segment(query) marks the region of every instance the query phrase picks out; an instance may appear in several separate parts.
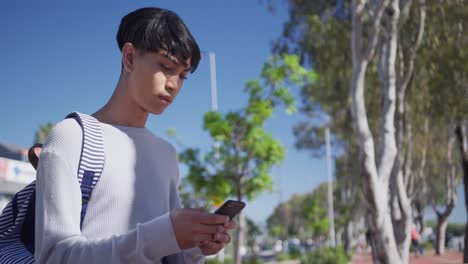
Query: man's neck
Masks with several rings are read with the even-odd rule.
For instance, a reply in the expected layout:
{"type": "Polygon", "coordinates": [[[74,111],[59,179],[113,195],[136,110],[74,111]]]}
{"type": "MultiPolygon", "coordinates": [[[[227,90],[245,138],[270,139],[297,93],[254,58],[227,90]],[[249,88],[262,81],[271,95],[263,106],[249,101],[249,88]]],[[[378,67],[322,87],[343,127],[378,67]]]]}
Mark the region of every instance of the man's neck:
{"type": "Polygon", "coordinates": [[[107,103],[103,107],[93,114],[96,119],[103,123],[133,127],[145,127],[145,126],[149,113],[143,109],[136,103],[128,92],[129,91],[125,78],[120,78],[118,83],[113,94],[107,103]]]}

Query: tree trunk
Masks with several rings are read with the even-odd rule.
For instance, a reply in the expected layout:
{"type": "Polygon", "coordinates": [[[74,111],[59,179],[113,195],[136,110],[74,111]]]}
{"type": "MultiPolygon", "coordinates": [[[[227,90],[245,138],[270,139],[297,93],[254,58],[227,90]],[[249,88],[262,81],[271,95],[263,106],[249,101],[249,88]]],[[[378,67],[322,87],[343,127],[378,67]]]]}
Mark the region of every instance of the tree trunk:
{"type": "Polygon", "coordinates": [[[399,209],[401,212],[399,220],[394,221],[395,238],[402,263],[408,263],[409,258],[410,236],[411,232],[412,220],[412,212],[411,203],[407,196],[406,191],[406,187],[403,182],[402,170],[397,175],[396,183],[398,202],[399,200],[399,209]]]}
{"type": "Polygon", "coordinates": [[[351,248],[352,232],[352,228],[351,221],[349,221],[344,225],[343,240],[343,247],[347,255],[351,253],[351,248]]]}
{"type": "Polygon", "coordinates": [[[242,262],[241,247],[243,243],[244,237],[244,229],[245,217],[243,212],[241,211],[238,216],[238,227],[235,232],[234,257],[235,264],[241,264],[242,262]]]}
{"type": "Polygon", "coordinates": [[[437,255],[443,255],[445,252],[445,242],[446,230],[448,219],[448,215],[443,214],[445,215],[438,215],[437,220],[436,239],[435,250],[437,255]]]}
{"type": "MultiPolygon", "coordinates": [[[[464,243],[464,248],[463,259],[463,263],[468,263],[468,232],[468,221],[465,226],[465,230],[464,243]]],[[[465,185],[466,187],[466,183],[465,181],[465,185]]]]}
{"type": "MultiPolygon", "coordinates": [[[[463,263],[468,263],[468,245],[467,247],[468,243],[468,221],[465,225],[465,243],[464,241],[465,249],[463,251],[463,263]]],[[[468,182],[465,182],[465,187],[466,185],[468,182]]]]}
{"type": "MultiPolygon", "coordinates": [[[[412,214],[411,199],[408,195],[407,191],[412,189],[413,180],[414,175],[411,172],[411,128],[410,123],[406,121],[407,113],[405,107],[405,98],[406,92],[413,75],[416,52],[421,42],[424,31],[425,17],[425,0],[419,0],[420,16],[419,27],[416,41],[412,45],[407,54],[400,44],[400,73],[397,80],[395,69],[395,54],[397,49],[396,45],[404,40],[399,38],[398,25],[400,21],[399,2],[397,1],[392,2],[390,6],[384,21],[386,32],[383,44],[385,48],[380,58],[381,59],[379,73],[382,83],[389,86],[387,89],[396,89],[397,93],[397,112],[395,116],[396,134],[395,133],[398,152],[392,172],[391,180],[392,216],[395,238],[402,263],[408,263],[412,220],[412,214]],[[403,141],[405,133],[407,138],[407,148],[405,151],[403,141]],[[396,88],[390,87],[396,83],[396,88]],[[404,57],[405,52],[408,56],[404,57]]],[[[407,16],[411,7],[411,1],[406,1],[402,3],[403,16],[407,16]]]]}
{"type": "MultiPolygon", "coordinates": [[[[411,188],[408,192],[412,194],[413,198],[414,210],[416,213],[415,221],[419,224],[419,233],[422,234],[425,225],[424,218],[424,210],[428,202],[428,198],[430,195],[427,190],[427,183],[425,179],[426,158],[427,154],[427,148],[428,142],[425,140],[422,147],[421,154],[421,160],[419,165],[412,175],[411,188]]],[[[425,117],[423,129],[423,137],[427,137],[429,130],[429,118],[425,117]]]]}
{"type": "Polygon", "coordinates": [[[448,166],[449,170],[446,178],[447,198],[447,204],[445,210],[442,212],[440,212],[435,209],[437,216],[437,222],[436,241],[435,250],[437,255],[443,255],[445,251],[445,240],[446,230],[448,218],[452,212],[455,207],[457,199],[457,187],[458,185],[456,168],[457,164],[453,161],[453,153],[455,142],[455,135],[452,133],[450,133],[448,142],[447,155],[448,166]]]}
{"type": "Polygon", "coordinates": [[[419,233],[421,234],[424,230],[423,231],[424,225],[424,216],[423,207],[421,201],[417,200],[414,200],[414,210],[416,213],[415,222],[418,224],[419,228],[419,233]]]}
{"type": "MultiPolygon", "coordinates": [[[[376,162],[374,144],[367,117],[364,96],[365,79],[367,66],[374,53],[379,34],[382,14],[390,1],[382,1],[376,2],[371,5],[375,12],[371,20],[372,27],[366,52],[362,55],[363,25],[362,21],[365,2],[354,0],[352,10],[352,29],[351,42],[353,67],[350,93],[353,124],[363,156],[362,162],[364,181],[364,193],[368,210],[369,236],[373,246],[373,253],[374,263],[400,263],[401,261],[394,237],[388,202],[389,186],[389,180],[397,152],[395,141],[394,121],[395,105],[395,84],[389,84],[388,89],[384,89],[385,95],[383,110],[381,141],[382,146],[379,150],[378,165],[376,162]]],[[[389,52],[394,56],[397,51],[393,50],[389,52]]],[[[398,6],[398,1],[394,0],[393,4],[398,6]]],[[[395,13],[398,17],[398,7],[395,13]]],[[[390,48],[394,48],[392,43],[390,48]]]]}
{"type": "MultiPolygon", "coordinates": [[[[466,119],[465,122],[460,123],[456,128],[456,133],[460,152],[461,160],[463,171],[463,179],[465,195],[465,200],[466,212],[468,216],[468,141],[467,134],[466,119]]],[[[465,244],[463,262],[468,264],[468,221],[465,228],[465,235],[464,246],[465,244]]]]}
{"type": "MultiPolygon", "coordinates": [[[[373,246],[372,251],[374,263],[379,264],[401,263],[400,259],[394,238],[393,229],[391,222],[391,218],[388,212],[383,218],[381,223],[376,223],[373,219],[370,228],[370,238],[373,246]],[[378,226],[375,225],[378,224],[378,226]]],[[[375,218],[375,214],[370,217],[375,218]]]]}
{"type": "MultiPolygon", "coordinates": [[[[363,95],[365,71],[367,65],[364,61],[359,67],[353,67],[353,79],[351,91],[353,119],[359,140],[360,146],[363,152],[363,173],[365,180],[364,191],[369,213],[368,215],[369,229],[369,235],[372,242],[373,250],[374,263],[400,263],[400,259],[394,237],[393,230],[388,203],[388,182],[389,174],[379,178],[375,161],[373,140],[369,128],[366,115],[363,95]]],[[[393,158],[388,161],[392,164],[396,153],[393,153],[393,158]]]]}
{"type": "Polygon", "coordinates": [[[351,178],[352,170],[352,165],[353,161],[349,158],[350,154],[350,150],[355,150],[356,148],[351,144],[346,147],[344,147],[348,150],[344,153],[345,165],[345,170],[343,179],[341,181],[341,201],[343,205],[351,205],[351,209],[345,216],[344,220],[344,224],[342,236],[343,244],[343,248],[348,255],[351,255],[354,242],[353,221],[355,218],[356,203],[358,203],[356,197],[356,188],[358,184],[351,178]]]}
{"type": "MultiPolygon", "coordinates": [[[[243,212],[241,211],[238,215],[238,226],[235,232],[234,253],[234,263],[237,264],[241,264],[242,262],[241,247],[243,245],[244,237],[245,218],[243,212]]],[[[238,201],[242,201],[243,195],[242,177],[238,177],[237,188],[237,197],[238,201]]]]}

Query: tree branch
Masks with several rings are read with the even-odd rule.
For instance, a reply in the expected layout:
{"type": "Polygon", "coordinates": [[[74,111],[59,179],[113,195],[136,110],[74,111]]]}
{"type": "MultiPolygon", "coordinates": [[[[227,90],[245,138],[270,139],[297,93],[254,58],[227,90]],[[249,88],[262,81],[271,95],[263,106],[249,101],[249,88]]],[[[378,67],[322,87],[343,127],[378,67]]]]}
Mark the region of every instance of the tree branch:
{"type": "Polygon", "coordinates": [[[440,217],[442,216],[442,212],[439,211],[436,207],[437,206],[432,205],[432,207],[437,216],[440,217]]]}
{"type": "Polygon", "coordinates": [[[380,149],[381,153],[379,158],[380,162],[377,169],[379,175],[384,182],[388,182],[394,165],[398,150],[396,145],[395,136],[395,119],[396,97],[396,73],[395,69],[398,33],[399,8],[398,4],[398,0],[393,0],[391,7],[393,11],[390,17],[388,25],[388,37],[383,41],[386,41],[387,49],[385,58],[386,70],[385,74],[387,86],[385,90],[381,124],[380,143],[381,147],[380,149]]]}
{"type": "Polygon", "coordinates": [[[253,156],[253,152],[251,151],[249,152],[248,153],[247,158],[241,171],[241,178],[246,177],[250,162],[253,156]]]}
{"type": "Polygon", "coordinates": [[[407,70],[404,75],[403,79],[400,85],[399,86],[399,90],[403,93],[405,93],[409,83],[413,75],[414,69],[414,65],[416,57],[416,53],[422,41],[424,33],[426,13],[426,7],[425,0],[419,0],[419,4],[420,12],[418,32],[417,37],[415,43],[411,46],[410,51],[407,70]]]}
{"type": "Polygon", "coordinates": [[[353,0],[353,4],[352,21],[352,32],[351,39],[352,59],[353,63],[361,61],[362,55],[362,18],[362,14],[365,4],[366,0],[353,0]]]}
{"type": "Polygon", "coordinates": [[[368,43],[367,50],[365,54],[365,56],[369,62],[372,59],[375,53],[375,49],[378,41],[378,37],[380,33],[380,24],[383,13],[390,1],[391,0],[381,0],[378,4],[374,6],[374,9],[372,13],[375,15],[371,18],[372,25],[371,30],[369,36],[370,37],[368,43]]]}

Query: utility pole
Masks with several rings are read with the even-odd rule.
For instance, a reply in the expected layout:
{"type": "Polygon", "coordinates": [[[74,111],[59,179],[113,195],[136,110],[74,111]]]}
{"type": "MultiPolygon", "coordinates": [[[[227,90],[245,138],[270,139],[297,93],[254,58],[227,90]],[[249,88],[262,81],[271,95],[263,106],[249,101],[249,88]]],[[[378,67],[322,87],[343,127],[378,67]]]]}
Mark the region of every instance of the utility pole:
{"type": "Polygon", "coordinates": [[[210,64],[210,69],[211,89],[211,97],[212,107],[212,111],[217,111],[218,109],[217,97],[216,68],[215,53],[210,51],[208,53],[210,64]]]}
{"type": "MultiPolygon", "coordinates": [[[[208,55],[209,59],[210,69],[211,94],[211,110],[214,111],[218,111],[217,94],[217,87],[216,70],[216,66],[215,53],[211,51],[207,52],[202,52],[202,54],[207,55],[208,55]]],[[[224,263],[225,255],[225,250],[224,248],[220,251],[219,251],[217,255],[219,264],[220,263],[224,263]]],[[[219,142],[215,141],[214,145],[215,149],[219,147],[219,142]]]]}
{"type": "Polygon", "coordinates": [[[336,243],[335,238],[334,215],[333,192],[333,185],[331,171],[331,160],[330,137],[330,122],[327,122],[326,127],[325,135],[326,139],[326,151],[327,167],[328,189],[328,213],[330,225],[329,236],[330,234],[330,247],[335,247],[336,243]]]}

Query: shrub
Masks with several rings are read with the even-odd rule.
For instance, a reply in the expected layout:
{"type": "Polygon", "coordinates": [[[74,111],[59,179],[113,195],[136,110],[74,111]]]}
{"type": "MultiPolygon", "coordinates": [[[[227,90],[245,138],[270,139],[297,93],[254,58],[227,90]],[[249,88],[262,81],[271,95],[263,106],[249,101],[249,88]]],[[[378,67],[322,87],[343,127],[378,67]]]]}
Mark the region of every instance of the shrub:
{"type": "Polygon", "coordinates": [[[230,264],[234,263],[233,259],[231,258],[225,258],[223,263],[219,262],[217,257],[213,257],[215,258],[207,258],[205,262],[205,264],[230,264]]]}
{"type": "Polygon", "coordinates": [[[349,258],[341,247],[336,248],[323,248],[312,251],[305,255],[301,259],[301,264],[348,264],[349,258]]]}

